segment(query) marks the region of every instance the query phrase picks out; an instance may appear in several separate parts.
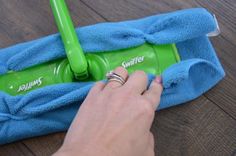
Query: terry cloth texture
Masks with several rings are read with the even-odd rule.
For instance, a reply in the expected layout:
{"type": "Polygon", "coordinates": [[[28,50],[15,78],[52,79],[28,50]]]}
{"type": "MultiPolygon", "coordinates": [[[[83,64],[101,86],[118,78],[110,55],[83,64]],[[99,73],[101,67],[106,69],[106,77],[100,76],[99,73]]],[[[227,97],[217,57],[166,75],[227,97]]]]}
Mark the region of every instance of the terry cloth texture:
{"type": "MultiPolygon", "coordinates": [[[[113,23],[102,23],[83,27],[76,29],[77,34],[85,53],[90,52],[96,52],[116,50],[141,45],[146,42],[154,44],[161,44],[176,43],[182,61],[173,65],[164,71],[162,75],[163,79],[164,92],[163,92],[159,109],[162,109],[183,103],[192,100],[196,98],[211,88],[223,78],[225,73],[206,34],[217,29],[212,15],[203,8],[195,8],[157,15],[137,20],[128,21],[113,23]]],[[[55,132],[67,130],[80,105],[95,82],[79,83],[69,83],[53,85],[35,90],[25,95],[11,96],[4,92],[0,92],[0,144],[4,144],[25,138],[42,135],[55,132]]],[[[55,34],[32,41],[5,48],[0,50],[0,74],[4,74],[9,70],[18,71],[31,66],[43,63],[48,61],[66,57],[63,45],[59,34],[55,34]]],[[[149,82],[155,77],[149,74],[149,82]]]]}

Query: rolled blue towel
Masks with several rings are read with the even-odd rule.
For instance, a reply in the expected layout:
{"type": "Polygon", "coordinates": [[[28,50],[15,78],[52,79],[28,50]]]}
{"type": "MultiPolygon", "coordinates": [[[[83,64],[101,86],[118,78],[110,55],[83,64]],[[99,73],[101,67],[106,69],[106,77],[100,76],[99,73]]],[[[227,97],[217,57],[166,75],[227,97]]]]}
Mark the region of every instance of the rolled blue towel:
{"type": "MultiPolygon", "coordinates": [[[[170,13],[156,15],[141,19],[114,23],[104,23],[78,28],[76,30],[78,37],[85,52],[101,52],[122,49],[141,45],[146,42],[154,44],[161,44],[176,43],[177,48],[181,58],[181,62],[173,65],[164,71],[162,75],[164,88],[159,109],[162,109],[183,103],[194,99],[201,95],[219,82],[225,75],[224,71],[206,34],[215,30],[216,26],[213,16],[209,12],[202,8],[182,10],[170,13]]],[[[48,86],[32,91],[26,95],[12,96],[4,92],[0,91],[0,144],[8,143],[25,138],[42,135],[55,132],[67,130],[80,105],[95,82],[75,82],[48,86]]],[[[41,64],[48,61],[66,57],[63,45],[59,34],[55,34],[32,41],[15,45],[11,47],[5,48],[0,50],[0,74],[4,74],[10,70],[18,71],[34,65],[41,64]]],[[[154,75],[149,75],[149,83],[154,77],[154,75]]]]}

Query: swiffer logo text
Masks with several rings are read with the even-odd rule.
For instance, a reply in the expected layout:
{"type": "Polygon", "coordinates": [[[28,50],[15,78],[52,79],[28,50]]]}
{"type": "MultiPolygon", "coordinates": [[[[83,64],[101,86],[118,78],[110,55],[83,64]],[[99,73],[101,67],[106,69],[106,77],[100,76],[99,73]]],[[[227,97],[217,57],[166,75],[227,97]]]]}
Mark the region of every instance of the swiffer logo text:
{"type": "Polygon", "coordinates": [[[122,66],[125,68],[131,67],[132,66],[136,64],[138,64],[144,61],[144,56],[140,56],[136,57],[131,59],[132,60],[122,62],[122,66]]]}
{"type": "Polygon", "coordinates": [[[20,85],[17,91],[18,92],[27,91],[34,87],[35,86],[39,86],[43,83],[42,82],[43,77],[39,77],[38,79],[32,81],[25,84],[20,85]]]}

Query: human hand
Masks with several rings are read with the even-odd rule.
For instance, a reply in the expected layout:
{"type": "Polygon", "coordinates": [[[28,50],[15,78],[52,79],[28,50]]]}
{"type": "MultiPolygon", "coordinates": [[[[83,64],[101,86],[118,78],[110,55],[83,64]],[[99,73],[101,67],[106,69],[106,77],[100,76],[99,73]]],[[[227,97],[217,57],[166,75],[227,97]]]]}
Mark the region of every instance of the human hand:
{"type": "Polygon", "coordinates": [[[160,101],[160,96],[162,91],[161,78],[157,77],[151,84],[148,90],[147,89],[148,82],[146,74],[142,71],[137,71],[128,77],[127,71],[122,67],[117,67],[114,72],[128,81],[123,85],[115,81],[111,81],[106,84],[102,82],[97,82],[95,86],[92,88],[87,97],[81,106],[69,129],[62,146],[54,155],[58,155],[97,156],[154,156],[154,140],[153,135],[150,130],[154,117],[156,109],[160,101]]]}

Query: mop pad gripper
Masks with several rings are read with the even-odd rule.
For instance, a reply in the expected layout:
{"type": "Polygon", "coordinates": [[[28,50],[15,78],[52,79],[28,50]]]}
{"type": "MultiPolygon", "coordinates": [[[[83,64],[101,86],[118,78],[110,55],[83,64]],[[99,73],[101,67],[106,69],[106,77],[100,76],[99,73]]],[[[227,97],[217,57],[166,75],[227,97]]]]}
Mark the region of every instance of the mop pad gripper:
{"type": "MultiPolygon", "coordinates": [[[[205,8],[194,8],[162,14],[152,16],[140,19],[120,22],[108,23],[103,23],[79,28],[75,30],[85,53],[101,52],[105,52],[133,47],[141,45],[145,43],[158,44],[170,44],[175,43],[179,53],[181,61],[167,68],[162,74],[163,84],[164,90],[161,99],[159,110],[187,102],[200,96],[218,83],[226,75],[218,59],[214,49],[207,35],[216,29],[216,24],[212,15],[205,8]]],[[[73,83],[67,83],[48,86],[34,90],[24,95],[12,96],[4,92],[0,91],[0,144],[7,143],[26,138],[36,136],[67,130],[80,105],[95,82],[75,82],[73,83]]],[[[19,71],[29,67],[47,62],[53,60],[66,57],[62,41],[58,33],[35,40],[8,47],[0,50],[0,74],[4,74],[10,71],[19,71]]],[[[155,76],[149,73],[149,84],[155,76]]]]}

